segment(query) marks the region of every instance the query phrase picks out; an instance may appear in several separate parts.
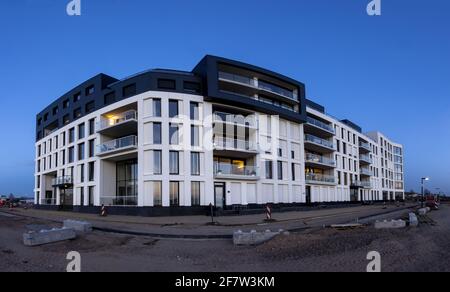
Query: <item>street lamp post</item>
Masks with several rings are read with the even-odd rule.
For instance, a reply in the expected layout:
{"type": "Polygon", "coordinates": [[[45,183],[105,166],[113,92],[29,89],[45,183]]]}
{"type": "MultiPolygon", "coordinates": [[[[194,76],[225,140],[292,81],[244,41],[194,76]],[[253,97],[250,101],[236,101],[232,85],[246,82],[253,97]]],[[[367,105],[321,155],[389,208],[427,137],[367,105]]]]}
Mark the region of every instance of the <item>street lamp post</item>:
{"type": "Polygon", "coordinates": [[[422,208],[424,208],[425,199],[424,188],[424,183],[425,181],[429,181],[429,177],[425,177],[421,179],[422,193],[422,208]]]}

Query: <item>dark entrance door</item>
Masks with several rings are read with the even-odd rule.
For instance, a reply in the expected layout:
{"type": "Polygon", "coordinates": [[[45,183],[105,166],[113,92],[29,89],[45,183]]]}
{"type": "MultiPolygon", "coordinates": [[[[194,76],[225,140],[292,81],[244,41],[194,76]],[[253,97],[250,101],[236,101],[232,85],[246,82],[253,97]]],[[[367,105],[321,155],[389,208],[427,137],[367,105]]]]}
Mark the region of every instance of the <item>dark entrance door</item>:
{"type": "Polygon", "coordinates": [[[310,205],[312,201],[311,200],[311,186],[306,186],[306,204],[310,205]]]}
{"type": "Polygon", "coordinates": [[[73,189],[61,189],[60,192],[60,205],[62,210],[73,210],[73,189]]]}
{"type": "Polygon", "coordinates": [[[359,189],[357,188],[351,188],[350,191],[351,202],[358,202],[359,198],[359,189]]]}
{"type": "Polygon", "coordinates": [[[215,201],[215,207],[219,209],[225,209],[226,203],[225,184],[226,183],[215,183],[214,187],[215,201]]]}

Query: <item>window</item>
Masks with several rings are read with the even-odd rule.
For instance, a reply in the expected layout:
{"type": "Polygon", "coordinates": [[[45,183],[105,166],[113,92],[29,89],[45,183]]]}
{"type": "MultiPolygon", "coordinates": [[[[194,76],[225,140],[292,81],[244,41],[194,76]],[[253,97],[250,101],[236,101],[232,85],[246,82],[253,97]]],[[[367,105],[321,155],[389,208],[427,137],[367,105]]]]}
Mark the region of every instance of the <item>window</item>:
{"type": "Polygon", "coordinates": [[[179,206],[179,182],[171,181],[170,184],[170,206],[179,206]]]}
{"type": "Polygon", "coordinates": [[[176,124],[170,124],[169,127],[169,133],[170,141],[170,145],[178,145],[179,143],[179,132],[178,134],[179,126],[176,124]]]}
{"type": "Polygon", "coordinates": [[[184,90],[189,92],[196,93],[200,93],[201,91],[201,87],[200,83],[197,82],[193,82],[185,81],[183,85],[184,85],[184,90]]]}
{"type": "Polygon", "coordinates": [[[93,112],[95,109],[95,101],[90,101],[92,102],[88,102],[85,106],[85,112],[86,114],[89,113],[93,112]]]}
{"type": "Polygon", "coordinates": [[[199,116],[199,104],[195,102],[191,102],[190,105],[190,119],[198,121],[200,117],[199,116]]]}
{"type": "Polygon", "coordinates": [[[84,183],[85,179],[85,169],[84,164],[81,164],[80,167],[80,182],[83,183],[84,183]]]}
{"type": "Polygon", "coordinates": [[[198,126],[191,126],[191,146],[200,146],[200,130],[198,126]]]}
{"type": "Polygon", "coordinates": [[[153,144],[158,145],[160,145],[162,142],[162,131],[161,127],[162,127],[161,123],[153,123],[153,144]]]}
{"type": "Polygon", "coordinates": [[[279,157],[283,157],[283,151],[280,147],[278,150],[278,155],[279,157]]]}
{"type": "Polygon", "coordinates": [[[156,206],[162,206],[162,182],[160,181],[154,181],[153,184],[153,205],[156,206]]]}
{"type": "Polygon", "coordinates": [[[95,139],[93,139],[89,141],[89,158],[90,158],[94,157],[95,153],[95,139]]]}
{"type": "Polygon", "coordinates": [[[339,171],[337,172],[338,180],[338,185],[341,185],[341,172],[339,171]]]}
{"type": "Polygon", "coordinates": [[[90,121],[89,119],[89,135],[94,135],[95,133],[95,119],[91,119],[90,121]]]}
{"type": "Polygon", "coordinates": [[[94,188],[93,186],[89,186],[88,189],[88,204],[89,206],[93,206],[94,204],[94,188]]]}
{"type": "Polygon", "coordinates": [[[170,172],[171,175],[178,175],[179,173],[179,152],[175,151],[170,151],[170,158],[169,162],[170,172]]]}
{"type": "Polygon", "coordinates": [[[174,118],[178,117],[179,113],[179,102],[176,100],[170,100],[169,103],[169,118],[174,118]]]}
{"type": "Polygon", "coordinates": [[[85,124],[83,123],[82,125],[81,123],[78,127],[78,139],[82,139],[85,138],[85,124]]]}
{"type": "Polygon", "coordinates": [[[291,159],[295,159],[295,151],[291,151],[291,159]]]}
{"type": "Polygon", "coordinates": [[[74,147],[70,147],[69,150],[69,163],[73,163],[74,161],[74,147]]]}
{"type": "Polygon", "coordinates": [[[82,143],[78,145],[78,160],[84,160],[85,158],[85,145],[86,144],[82,143]]]}
{"type": "Polygon", "coordinates": [[[200,182],[191,182],[191,206],[200,206],[200,182]]]}
{"type": "Polygon", "coordinates": [[[161,99],[154,99],[152,100],[153,108],[153,117],[160,117],[162,116],[161,109],[161,99]]]}
{"type": "Polygon", "coordinates": [[[73,96],[73,101],[74,103],[79,101],[81,98],[81,92],[78,93],[73,96]]]}
{"type": "Polygon", "coordinates": [[[160,89],[175,90],[176,88],[176,84],[175,80],[167,79],[158,79],[158,88],[160,89]]]}
{"type": "Polygon", "coordinates": [[[39,118],[37,123],[39,127],[40,125],[41,127],[42,122],[42,118],[39,118]]]}
{"type": "Polygon", "coordinates": [[[95,162],[90,162],[88,165],[88,178],[90,182],[94,181],[95,175],[95,162]]]}
{"type": "Polygon", "coordinates": [[[44,115],[44,121],[45,123],[48,119],[49,114],[47,113],[45,114],[44,115]]]}
{"type": "Polygon", "coordinates": [[[57,107],[54,107],[52,111],[54,117],[55,116],[58,114],[59,110],[60,109],[56,106],[57,107]]]}
{"type": "Polygon", "coordinates": [[[83,206],[84,206],[84,189],[82,186],[80,189],[79,187],[80,193],[80,205],[83,206]]]}
{"type": "Polygon", "coordinates": [[[37,162],[37,172],[40,172],[41,170],[41,162],[39,159],[37,162]]]}
{"type": "Polygon", "coordinates": [[[74,119],[80,118],[82,115],[81,108],[76,108],[78,109],[75,109],[73,113],[74,119]]]}
{"type": "Polygon", "coordinates": [[[271,161],[265,161],[265,165],[266,179],[273,179],[273,162],[271,161]]]}
{"type": "Polygon", "coordinates": [[[125,87],[123,87],[123,97],[128,97],[136,95],[136,84],[133,84],[129,85],[125,87]]]}
{"type": "Polygon", "coordinates": [[[154,150],[156,151],[153,151],[153,174],[156,175],[161,175],[162,173],[162,151],[158,150],[154,150]]]}
{"type": "Polygon", "coordinates": [[[63,120],[63,124],[66,125],[70,123],[70,116],[71,115],[68,114],[64,115],[63,120]]]}
{"type": "Polygon", "coordinates": [[[291,168],[292,172],[292,180],[295,181],[296,179],[296,173],[295,164],[292,164],[291,168]]]}
{"type": "Polygon", "coordinates": [[[61,153],[62,159],[62,164],[64,165],[66,162],[66,151],[64,150],[63,149],[61,153]]]}
{"type": "Polygon", "coordinates": [[[40,157],[42,152],[42,147],[40,144],[38,147],[38,157],[40,157]]]}
{"type": "Polygon", "coordinates": [[[55,159],[54,157],[55,164],[55,167],[58,167],[58,153],[55,153],[54,155],[55,159]]]}
{"type": "Polygon", "coordinates": [[[66,132],[63,132],[62,135],[62,146],[65,146],[66,144],[66,132]]]}
{"type": "Polygon", "coordinates": [[[278,161],[277,164],[278,176],[278,180],[283,180],[283,163],[280,161],[278,161]]]}
{"type": "Polygon", "coordinates": [[[191,175],[195,176],[199,176],[200,174],[200,153],[196,152],[192,152],[191,155],[191,175]]]}
{"type": "Polygon", "coordinates": [[[111,104],[115,102],[115,92],[113,92],[106,94],[104,97],[104,104],[106,105],[111,104]]]}
{"type": "Polygon", "coordinates": [[[347,154],[347,144],[343,142],[342,144],[343,146],[343,154],[347,154]]]}
{"type": "Polygon", "coordinates": [[[65,109],[69,107],[70,103],[70,101],[71,100],[67,99],[65,101],[64,99],[63,106],[64,110],[65,109]]]}
{"type": "Polygon", "coordinates": [[[73,128],[72,127],[69,131],[69,144],[74,142],[75,140],[75,129],[73,128]]]}
{"type": "Polygon", "coordinates": [[[89,96],[95,93],[95,86],[91,85],[93,86],[89,86],[87,89],[86,87],[86,96],[89,96]]]}

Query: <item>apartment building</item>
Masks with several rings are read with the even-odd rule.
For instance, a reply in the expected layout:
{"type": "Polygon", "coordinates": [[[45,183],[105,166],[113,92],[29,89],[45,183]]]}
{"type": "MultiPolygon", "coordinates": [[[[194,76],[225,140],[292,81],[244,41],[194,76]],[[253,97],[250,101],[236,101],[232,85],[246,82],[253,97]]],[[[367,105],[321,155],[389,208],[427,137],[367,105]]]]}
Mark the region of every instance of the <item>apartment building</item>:
{"type": "Polygon", "coordinates": [[[363,134],[360,128],[351,122],[338,120],[326,114],[324,108],[305,98],[305,84],[279,74],[253,65],[207,55],[191,72],[157,69],[143,72],[122,80],[101,74],[72,89],[37,115],[36,144],[35,203],[39,208],[66,209],[82,212],[96,212],[104,204],[113,214],[135,214],[148,216],[194,214],[204,214],[211,204],[219,209],[260,208],[268,203],[292,206],[303,204],[391,200],[403,198],[403,148],[378,132],[363,134]]]}

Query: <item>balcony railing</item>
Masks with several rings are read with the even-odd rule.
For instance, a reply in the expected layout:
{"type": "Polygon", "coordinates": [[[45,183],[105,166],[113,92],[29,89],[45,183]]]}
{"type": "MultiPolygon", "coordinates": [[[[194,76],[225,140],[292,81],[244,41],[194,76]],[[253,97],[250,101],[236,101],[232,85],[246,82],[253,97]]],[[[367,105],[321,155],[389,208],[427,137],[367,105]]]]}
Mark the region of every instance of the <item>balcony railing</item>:
{"type": "Polygon", "coordinates": [[[330,141],[325,140],[309,134],[306,134],[305,137],[305,142],[309,142],[323,146],[330,149],[335,149],[334,143],[330,141]]]}
{"type": "Polygon", "coordinates": [[[331,133],[335,134],[335,130],[332,126],[318,120],[310,117],[307,118],[307,123],[309,124],[325,130],[331,133]]]}
{"type": "Polygon", "coordinates": [[[138,117],[138,113],[134,110],[132,110],[119,114],[107,119],[105,118],[101,120],[98,124],[98,131],[100,131],[128,121],[134,120],[136,121],[138,117]]]}
{"type": "Polygon", "coordinates": [[[370,176],[372,175],[372,171],[371,173],[370,169],[366,168],[361,168],[360,170],[360,174],[370,176]]]}
{"type": "Polygon", "coordinates": [[[336,178],[333,176],[329,175],[317,174],[311,173],[307,173],[306,176],[306,182],[309,183],[320,183],[335,184],[336,182],[336,178]]]}
{"type": "Polygon", "coordinates": [[[256,87],[256,85],[255,80],[249,77],[244,76],[225,72],[219,72],[219,79],[230,81],[254,87],[256,87]]]}
{"type": "Polygon", "coordinates": [[[214,122],[218,122],[234,124],[243,126],[255,128],[256,126],[256,120],[255,116],[249,116],[245,117],[242,115],[237,115],[221,112],[214,112],[214,122]]]}
{"type": "Polygon", "coordinates": [[[60,177],[59,177],[52,179],[52,186],[56,186],[71,185],[73,184],[73,177],[71,176],[62,176],[60,177]]]}
{"type": "Polygon", "coordinates": [[[361,188],[372,188],[372,183],[369,181],[355,181],[351,183],[351,186],[361,188]]]}
{"type": "Polygon", "coordinates": [[[230,138],[222,137],[215,137],[214,140],[214,148],[217,149],[232,149],[248,151],[256,151],[257,149],[255,142],[243,140],[230,138]]]}
{"type": "Polygon", "coordinates": [[[372,160],[369,155],[365,155],[361,154],[360,157],[360,161],[362,161],[366,162],[370,164],[372,164],[372,160]]]}
{"type": "Polygon", "coordinates": [[[138,140],[137,136],[133,135],[134,136],[130,136],[110,141],[107,142],[103,144],[97,146],[97,154],[103,154],[116,151],[127,148],[137,147],[138,141],[138,140]]]}
{"type": "Polygon", "coordinates": [[[371,148],[369,143],[363,142],[359,142],[359,147],[364,149],[368,151],[371,151],[371,148]]]}
{"type": "Polygon", "coordinates": [[[214,175],[217,176],[235,176],[256,177],[258,176],[258,172],[256,167],[254,166],[250,166],[240,167],[236,165],[224,163],[214,163],[214,175]]]}
{"type": "Polygon", "coordinates": [[[264,89],[262,90],[268,91],[287,98],[298,101],[297,100],[298,96],[293,92],[275,85],[259,80],[258,83],[259,90],[260,89],[264,89]]]}
{"type": "Polygon", "coordinates": [[[104,196],[100,198],[101,205],[110,206],[137,206],[138,202],[138,197],[136,196],[104,196]]]}
{"type": "Polygon", "coordinates": [[[43,198],[45,199],[41,199],[40,202],[41,205],[49,205],[51,206],[56,205],[56,198],[43,198]]]}
{"type": "Polygon", "coordinates": [[[306,153],[306,157],[305,158],[306,162],[317,163],[318,163],[330,166],[336,166],[336,161],[332,159],[325,157],[309,153],[306,153]]]}

